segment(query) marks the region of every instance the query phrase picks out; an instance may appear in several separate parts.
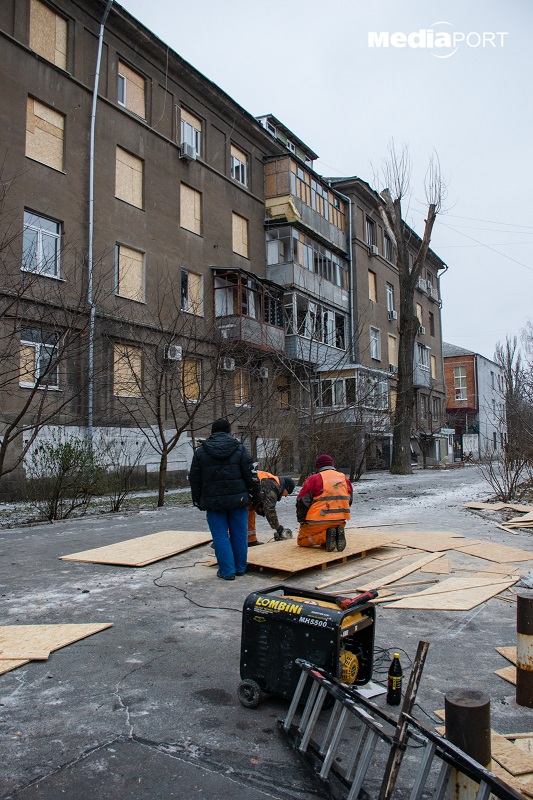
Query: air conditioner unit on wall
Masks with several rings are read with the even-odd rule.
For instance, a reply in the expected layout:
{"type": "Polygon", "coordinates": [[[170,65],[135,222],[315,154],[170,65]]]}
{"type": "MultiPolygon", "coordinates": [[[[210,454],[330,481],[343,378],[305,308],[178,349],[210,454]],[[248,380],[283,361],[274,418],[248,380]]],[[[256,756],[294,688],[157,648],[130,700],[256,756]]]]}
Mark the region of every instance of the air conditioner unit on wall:
{"type": "Polygon", "coordinates": [[[182,142],[180,145],[180,158],[187,160],[196,160],[196,151],[194,147],[190,144],[186,142],[182,142]]]}
{"type": "Polygon", "coordinates": [[[388,313],[388,319],[391,320],[397,320],[398,316],[397,312],[393,310],[390,310],[388,313]]]}
{"type": "Polygon", "coordinates": [[[165,359],[170,362],[181,361],[182,359],[182,347],[175,345],[167,345],[165,348],[165,359]]]}
{"type": "Polygon", "coordinates": [[[269,371],[267,367],[260,367],[258,372],[259,378],[264,379],[268,379],[269,373],[269,371]]]}
{"type": "Polygon", "coordinates": [[[235,359],[228,357],[222,357],[219,361],[219,369],[222,371],[235,371],[235,359]]]}
{"type": "Polygon", "coordinates": [[[379,251],[377,246],[372,244],[373,245],[369,245],[369,249],[370,255],[375,256],[379,255],[379,251]]]}
{"type": "Polygon", "coordinates": [[[398,370],[398,369],[397,365],[393,364],[389,364],[389,372],[393,374],[396,374],[398,370]]]}
{"type": "Polygon", "coordinates": [[[427,282],[425,279],[419,278],[417,284],[417,288],[422,291],[425,292],[427,291],[427,282]]]}
{"type": "Polygon", "coordinates": [[[419,326],[418,332],[420,335],[424,335],[426,331],[425,327],[423,326],[419,326]]]}

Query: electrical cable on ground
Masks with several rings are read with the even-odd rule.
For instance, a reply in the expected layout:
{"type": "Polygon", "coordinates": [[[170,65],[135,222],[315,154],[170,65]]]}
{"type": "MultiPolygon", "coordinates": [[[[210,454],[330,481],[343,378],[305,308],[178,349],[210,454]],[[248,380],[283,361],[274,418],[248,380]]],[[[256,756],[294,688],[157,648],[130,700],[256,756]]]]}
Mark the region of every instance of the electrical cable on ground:
{"type": "Polygon", "coordinates": [[[188,590],[172,584],[159,584],[158,582],[166,572],[193,567],[204,562],[200,561],[196,561],[191,565],[185,565],[174,567],[164,569],[160,575],[152,581],[157,588],[173,588],[183,593],[183,597],[191,603],[196,606],[203,609],[222,610],[232,611],[242,615],[242,610],[219,605],[216,606],[204,605],[191,598],[188,594],[188,590]]]}

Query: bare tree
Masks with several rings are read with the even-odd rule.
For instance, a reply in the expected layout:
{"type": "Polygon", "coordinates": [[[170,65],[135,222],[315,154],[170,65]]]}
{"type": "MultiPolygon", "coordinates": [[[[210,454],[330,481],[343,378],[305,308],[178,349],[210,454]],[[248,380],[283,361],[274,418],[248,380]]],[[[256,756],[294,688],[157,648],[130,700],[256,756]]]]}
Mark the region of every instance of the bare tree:
{"type": "Polygon", "coordinates": [[[391,472],[395,474],[411,474],[411,453],[410,444],[416,395],[413,383],[414,349],[417,332],[420,324],[414,310],[414,298],[415,290],[427,256],[434,224],[446,197],[446,186],[442,176],[438,159],[435,154],[430,160],[425,179],[425,193],[427,204],[427,211],[422,239],[418,238],[404,221],[403,203],[408,198],[411,187],[411,164],[408,150],[405,145],[398,153],[392,141],[381,171],[381,182],[386,188],[380,193],[383,199],[382,216],[388,232],[396,243],[396,264],[398,269],[400,292],[397,399],[393,429],[393,450],[391,472]],[[410,255],[414,250],[416,254],[411,264],[410,255]]]}

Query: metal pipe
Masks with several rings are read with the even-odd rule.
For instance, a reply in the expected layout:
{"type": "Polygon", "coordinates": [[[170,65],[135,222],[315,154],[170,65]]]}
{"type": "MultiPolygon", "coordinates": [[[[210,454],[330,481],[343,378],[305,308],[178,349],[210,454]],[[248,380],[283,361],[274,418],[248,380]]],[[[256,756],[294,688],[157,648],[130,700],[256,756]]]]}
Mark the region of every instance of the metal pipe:
{"type": "MultiPolygon", "coordinates": [[[[453,744],[484,767],[490,769],[491,757],[490,697],[482,692],[466,689],[458,689],[445,694],[445,716],[446,738],[453,744]]],[[[448,797],[457,800],[471,800],[476,797],[479,784],[455,767],[451,770],[448,797]]]]}
{"type": "Polygon", "coordinates": [[[522,706],[533,708],[533,592],[522,591],[517,593],[517,658],[516,665],[517,669],[516,682],[516,703],[522,706]]]}
{"type": "Polygon", "coordinates": [[[98,89],[105,24],[114,0],[108,0],[100,26],[96,66],[93,89],[90,130],[89,177],[89,219],[88,242],[88,279],[87,300],[90,311],[89,338],[88,347],[88,392],[87,431],[88,439],[92,444],[93,432],[94,377],[94,348],[96,308],[93,295],[93,251],[94,229],[94,175],[95,153],[95,131],[98,89]]]}

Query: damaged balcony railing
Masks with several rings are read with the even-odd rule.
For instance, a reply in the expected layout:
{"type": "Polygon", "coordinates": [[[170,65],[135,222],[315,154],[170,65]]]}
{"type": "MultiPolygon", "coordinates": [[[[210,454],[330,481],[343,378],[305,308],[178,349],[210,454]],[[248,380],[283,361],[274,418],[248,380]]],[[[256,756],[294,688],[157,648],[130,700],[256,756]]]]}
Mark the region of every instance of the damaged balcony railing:
{"type": "MultiPolygon", "coordinates": [[[[423,796],[438,800],[453,796],[453,785],[449,788],[450,779],[460,773],[478,784],[475,800],[487,800],[491,795],[502,800],[525,800],[521,795],[444,738],[421,725],[410,713],[416,695],[417,677],[407,688],[404,704],[397,720],[349,687],[336,681],[327,671],[299,658],[296,663],[301,667],[302,673],[285,719],[280,721],[280,727],[292,745],[306,760],[332,797],[354,800],[360,796],[390,800],[391,796],[419,800],[423,796]],[[402,782],[398,778],[402,761],[402,782]]],[[[419,682],[424,656],[420,659],[419,682]]]]}

